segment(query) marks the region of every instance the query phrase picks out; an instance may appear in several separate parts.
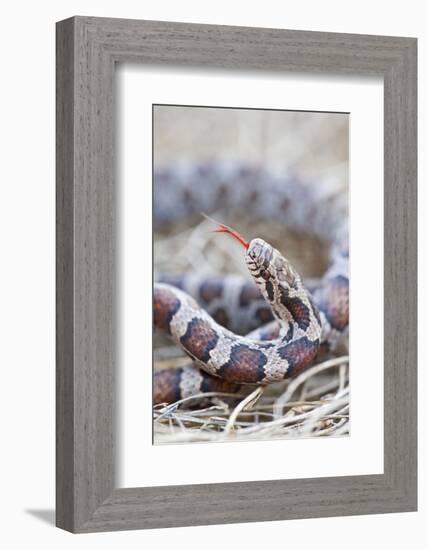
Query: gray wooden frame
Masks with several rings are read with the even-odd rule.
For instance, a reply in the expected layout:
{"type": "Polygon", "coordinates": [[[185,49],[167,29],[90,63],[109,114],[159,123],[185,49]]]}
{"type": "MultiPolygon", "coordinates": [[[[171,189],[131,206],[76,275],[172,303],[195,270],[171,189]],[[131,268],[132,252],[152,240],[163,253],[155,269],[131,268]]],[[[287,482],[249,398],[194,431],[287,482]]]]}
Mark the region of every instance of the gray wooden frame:
{"type": "Polygon", "coordinates": [[[76,17],[57,23],[57,457],[57,525],[73,532],[81,532],[273,520],[417,510],[416,342],[416,138],[416,38],[342,34],[83,17],[76,17]],[[115,301],[115,227],[114,148],[114,71],[116,62],[199,66],[256,71],[290,71],[382,76],[384,80],[385,282],[384,474],[380,475],[120,489],[114,487],[115,435],[114,431],[115,301]]]}

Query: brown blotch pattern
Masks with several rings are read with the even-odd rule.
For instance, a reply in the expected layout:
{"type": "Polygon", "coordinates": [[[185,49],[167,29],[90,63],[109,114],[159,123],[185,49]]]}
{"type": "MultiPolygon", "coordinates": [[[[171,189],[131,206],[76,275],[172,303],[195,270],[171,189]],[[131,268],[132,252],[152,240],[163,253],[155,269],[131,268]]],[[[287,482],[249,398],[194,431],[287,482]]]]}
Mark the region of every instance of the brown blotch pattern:
{"type": "Polygon", "coordinates": [[[322,298],[319,307],[325,314],[331,326],[335,329],[339,331],[345,330],[349,322],[349,283],[347,278],[342,276],[337,276],[328,282],[322,294],[322,298]]]}
{"type": "Polygon", "coordinates": [[[225,380],[212,376],[202,370],[201,373],[203,379],[201,385],[201,392],[219,392],[236,393],[240,389],[240,385],[225,381],[225,380]]]}
{"type": "Polygon", "coordinates": [[[261,325],[262,325],[269,322],[273,320],[273,316],[272,311],[270,307],[266,305],[262,305],[264,306],[259,307],[256,312],[255,315],[257,319],[259,319],[261,325]]]}
{"type": "MultiPolygon", "coordinates": [[[[153,405],[165,403],[170,404],[175,402],[183,398],[180,387],[183,372],[183,368],[167,368],[155,373],[153,379],[153,405]]],[[[234,393],[238,392],[241,386],[210,375],[202,370],[199,371],[202,378],[199,391],[203,393],[210,392],[217,392],[234,393]]],[[[187,404],[191,407],[193,405],[187,404]]]]}
{"type": "Polygon", "coordinates": [[[312,341],[305,337],[304,337],[300,339],[285,345],[284,347],[278,349],[279,356],[287,361],[289,366],[285,375],[286,378],[297,374],[310,364],[310,363],[317,355],[319,348],[319,341],[312,341]]]}
{"type": "Polygon", "coordinates": [[[155,327],[170,333],[170,323],[172,318],[180,307],[180,301],[174,294],[172,291],[166,288],[162,288],[156,287],[154,291],[153,304],[153,318],[155,327]]]}
{"type": "Polygon", "coordinates": [[[210,326],[208,322],[202,319],[194,318],[189,323],[185,334],[180,338],[180,342],[188,353],[193,357],[204,362],[208,361],[210,357],[209,353],[217,344],[219,337],[215,330],[210,326]]]}
{"type": "Polygon", "coordinates": [[[239,302],[240,306],[244,307],[249,306],[253,302],[257,300],[263,300],[262,295],[256,285],[251,283],[246,283],[243,287],[240,294],[239,298],[239,302]]]}
{"type": "Polygon", "coordinates": [[[226,328],[229,326],[230,320],[224,308],[218,307],[213,313],[212,311],[212,316],[217,323],[226,328]]]}
{"type": "Polygon", "coordinates": [[[245,345],[237,345],[232,349],[229,361],[220,368],[218,372],[221,377],[228,381],[238,383],[255,383],[261,381],[263,378],[265,373],[263,368],[267,361],[267,359],[264,353],[258,350],[252,349],[245,345]]]}
{"type": "Polygon", "coordinates": [[[202,283],[199,292],[200,297],[204,302],[208,303],[217,298],[221,297],[223,290],[223,283],[218,280],[207,280],[202,283]]]}
{"type": "Polygon", "coordinates": [[[310,312],[309,308],[305,305],[301,299],[297,298],[290,298],[286,292],[282,291],[280,300],[283,305],[288,309],[292,316],[294,320],[302,330],[306,330],[310,324],[310,312]]]}
{"type": "Polygon", "coordinates": [[[162,403],[173,403],[181,398],[181,392],[179,386],[183,369],[181,368],[168,368],[155,373],[153,379],[153,403],[154,405],[162,403]]]}

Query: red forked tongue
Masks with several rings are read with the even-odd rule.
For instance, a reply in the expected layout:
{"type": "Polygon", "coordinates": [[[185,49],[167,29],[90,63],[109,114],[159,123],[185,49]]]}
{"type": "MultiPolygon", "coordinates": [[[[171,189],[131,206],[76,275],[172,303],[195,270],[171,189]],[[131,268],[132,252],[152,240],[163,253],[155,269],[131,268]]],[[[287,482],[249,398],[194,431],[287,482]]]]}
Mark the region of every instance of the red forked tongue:
{"type": "Polygon", "coordinates": [[[222,223],[220,223],[216,221],[204,214],[202,214],[205,218],[214,223],[218,225],[215,230],[214,228],[213,232],[224,233],[230,234],[233,237],[246,249],[250,248],[249,247],[249,243],[236,231],[230,227],[222,223]]]}
{"type": "Polygon", "coordinates": [[[217,228],[213,230],[214,232],[223,233],[228,233],[244,246],[245,250],[249,248],[249,244],[239,233],[228,226],[227,226],[223,224],[219,224],[217,228]]]}

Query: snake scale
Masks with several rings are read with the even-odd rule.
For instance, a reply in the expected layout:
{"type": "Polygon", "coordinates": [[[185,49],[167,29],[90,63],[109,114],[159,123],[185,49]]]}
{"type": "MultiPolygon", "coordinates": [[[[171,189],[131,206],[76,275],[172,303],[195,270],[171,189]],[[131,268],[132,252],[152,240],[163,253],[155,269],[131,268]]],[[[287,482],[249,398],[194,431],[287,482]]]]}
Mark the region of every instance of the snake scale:
{"type": "Polygon", "coordinates": [[[154,403],[169,403],[199,393],[214,391],[235,391],[243,384],[265,385],[294,376],[313,362],[321,351],[333,350],[347,337],[349,314],[348,242],[348,210],[347,195],[330,183],[309,184],[290,174],[274,174],[263,168],[238,163],[220,161],[168,167],[154,172],[154,224],[155,230],[202,212],[210,213],[226,208],[236,215],[243,212],[255,220],[266,218],[283,223],[292,230],[315,235],[329,243],[329,265],[321,280],[311,283],[304,281],[286,257],[267,242],[256,236],[248,243],[228,226],[220,225],[216,230],[229,233],[242,244],[251,280],[236,276],[174,275],[157,274],[153,292],[154,324],[156,330],[165,332],[193,361],[184,367],[156,372],[154,378],[154,403]]]}

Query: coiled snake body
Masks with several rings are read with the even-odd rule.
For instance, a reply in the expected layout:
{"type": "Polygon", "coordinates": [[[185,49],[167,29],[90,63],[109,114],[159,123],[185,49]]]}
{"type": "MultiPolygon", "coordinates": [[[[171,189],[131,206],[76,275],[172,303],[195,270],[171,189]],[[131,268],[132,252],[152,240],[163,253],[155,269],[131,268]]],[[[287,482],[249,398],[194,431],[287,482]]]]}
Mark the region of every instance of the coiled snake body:
{"type": "Polygon", "coordinates": [[[213,211],[226,204],[233,209],[240,208],[256,218],[267,216],[285,221],[294,230],[314,233],[330,242],[330,265],[322,279],[309,290],[289,261],[266,241],[256,237],[248,244],[228,227],[222,226],[220,230],[232,233],[246,247],[245,258],[248,269],[259,290],[247,281],[200,277],[195,283],[195,277],[160,275],[154,286],[154,324],[157,329],[166,332],[192,360],[194,364],[178,369],[166,369],[154,375],[154,403],[172,402],[201,392],[214,391],[234,391],[242,384],[266,385],[297,374],[315,359],[320,350],[334,349],[347,333],[349,313],[348,286],[348,262],[347,201],[343,194],[322,185],[309,185],[288,176],[275,176],[263,170],[229,163],[210,163],[202,165],[159,172],[155,172],[154,226],[202,211],[213,211]],[[241,314],[239,310],[258,302],[260,307],[253,310],[252,322],[246,328],[262,325],[244,336],[226,328],[241,314]],[[225,295],[228,283],[234,287],[240,303],[231,311],[220,298],[225,295]],[[216,303],[214,315],[221,324],[200,304],[216,303]],[[252,198],[247,205],[243,196],[252,198]],[[266,310],[266,302],[272,311],[266,310]]]}

